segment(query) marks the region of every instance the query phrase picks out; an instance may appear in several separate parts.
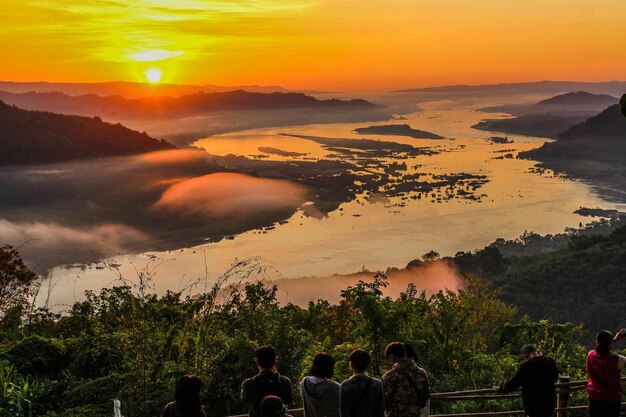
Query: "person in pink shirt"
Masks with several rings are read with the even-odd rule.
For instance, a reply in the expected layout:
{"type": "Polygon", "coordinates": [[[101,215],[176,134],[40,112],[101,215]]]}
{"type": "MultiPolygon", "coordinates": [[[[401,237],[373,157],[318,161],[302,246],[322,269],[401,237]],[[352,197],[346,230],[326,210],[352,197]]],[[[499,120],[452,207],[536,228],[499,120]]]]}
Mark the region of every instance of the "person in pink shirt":
{"type": "Polygon", "coordinates": [[[612,349],[615,343],[620,340],[626,338],[626,329],[623,329],[614,336],[610,331],[604,330],[599,332],[596,337],[596,348],[588,353],[586,364],[586,368],[589,378],[587,388],[587,392],[589,403],[589,409],[590,417],[619,417],[622,397],[621,371],[626,364],[626,357],[613,353],[612,349]]]}

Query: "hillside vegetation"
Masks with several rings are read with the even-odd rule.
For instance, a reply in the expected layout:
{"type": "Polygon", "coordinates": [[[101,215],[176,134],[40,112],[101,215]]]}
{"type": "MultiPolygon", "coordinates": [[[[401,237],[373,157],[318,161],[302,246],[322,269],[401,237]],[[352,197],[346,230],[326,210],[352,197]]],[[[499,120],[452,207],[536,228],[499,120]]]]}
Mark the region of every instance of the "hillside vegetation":
{"type": "Polygon", "coordinates": [[[23,110],[0,101],[0,165],[10,165],[54,162],[71,159],[126,155],[175,148],[169,143],[152,138],[146,134],[131,130],[119,124],[106,123],[97,118],[63,115],[46,112],[23,110]]]}
{"type": "MultiPolygon", "coordinates": [[[[626,225],[626,217],[613,222],[621,226],[607,235],[594,234],[589,230],[582,233],[571,232],[565,241],[563,235],[541,237],[532,233],[514,241],[499,241],[480,251],[458,254],[452,259],[462,271],[487,278],[498,291],[502,300],[517,307],[520,314],[528,314],[532,320],[547,319],[585,325],[589,338],[597,331],[604,328],[613,329],[624,327],[622,312],[626,309],[626,225]],[[502,252],[508,252],[509,256],[503,256],[502,252]]],[[[607,225],[604,230],[613,228],[607,225]]]]}
{"type": "MultiPolygon", "coordinates": [[[[481,281],[469,280],[467,288],[456,293],[443,291],[430,297],[410,287],[397,299],[384,298],[381,290],[388,282],[381,276],[345,289],[338,304],[332,305],[325,301],[312,302],[306,308],[276,303],[276,287],[259,282],[243,282],[244,277],[260,273],[267,268],[254,260],[239,261],[211,290],[193,297],[171,292],[159,297],[150,294],[150,272],[142,271],[143,279],[137,287],[118,287],[87,294],[86,300],[76,303],[61,315],[46,309],[35,310],[26,303],[15,303],[5,311],[0,326],[0,378],[15,389],[0,394],[0,406],[16,417],[35,415],[50,417],[109,417],[113,398],[122,400],[122,414],[129,416],[158,416],[166,402],[172,399],[174,382],[183,373],[194,372],[205,380],[202,399],[210,416],[232,415],[246,411],[238,397],[241,380],[256,373],[253,359],[254,347],[265,344],[274,345],[279,355],[279,371],[297,383],[308,371],[313,357],[319,351],[330,352],[337,360],[335,380],[340,381],[350,376],[346,357],[355,347],[372,351],[371,374],[380,376],[388,367],[383,357],[384,346],[393,339],[411,342],[419,353],[421,362],[429,372],[434,391],[482,388],[501,382],[511,375],[517,365],[519,346],[533,340],[558,360],[562,371],[575,378],[583,376],[585,350],[579,343],[581,329],[568,324],[514,318],[515,309],[501,301],[481,281]]],[[[520,407],[509,403],[486,405],[454,402],[435,407],[437,412],[520,407]]]]}

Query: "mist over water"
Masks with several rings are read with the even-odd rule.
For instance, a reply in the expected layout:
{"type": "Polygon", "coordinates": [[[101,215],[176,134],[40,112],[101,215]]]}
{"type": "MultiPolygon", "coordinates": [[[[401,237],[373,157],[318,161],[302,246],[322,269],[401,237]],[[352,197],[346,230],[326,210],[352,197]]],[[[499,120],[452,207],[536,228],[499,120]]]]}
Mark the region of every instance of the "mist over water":
{"type": "MultiPolygon", "coordinates": [[[[221,194],[213,174],[202,177],[192,171],[181,177],[172,172],[158,177],[157,208],[177,212],[191,220],[196,215],[213,215],[216,222],[230,214],[242,215],[241,208],[262,205],[268,190],[261,191],[266,185],[289,207],[302,206],[288,220],[221,240],[178,250],[114,256],[109,262],[115,264],[115,272],[94,264],[55,268],[51,272],[54,288],[50,299],[53,304],[68,304],[79,298],[85,289],[96,289],[116,283],[117,270],[128,279],[135,278],[137,268],[160,259],[155,278],[155,292],[175,290],[186,282],[207,275],[211,281],[221,275],[236,258],[260,257],[275,270],[271,280],[279,284],[279,299],[300,304],[319,298],[337,299],[340,290],[372,275],[357,271],[383,271],[390,267],[400,268],[390,278],[395,283],[386,291],[397,296],[410,282],[430,293],[444,288],[457,289],[462,284],[455,272],[445,265],[435,265],[418,271],[404,269],[408,262],[431,250],[447,255],[483,247],[498,238],[514,238],[525,232],[556,233],[592,220],[573,213],[581,206],[623,210],[624,205],[605,202],[587,185],[535,171],[533,162],[501,156],[540,147],[547,139],[506,134],[514,143],[495,144],[486,139],[495,135],[469,127],[486,117],[484,113],[444,101],[418,104],[421,109],[383,122],[345,123],[264,128],[213,136],[197,141],[194,146],[213,155],[235,154],[266,161],[311,161],[329,159],[354,163],[363,175],[383,171],[390,163],[406,164],[406,168],[381,195],[361,194],[330,213],[313,216],[307,213],[306,191],[293,184],[273,180],[236,178],[234,189],[243,190],[231,204],[212,206],[221,194]],[[432,150],[432,154],[383,154],[328,145],[328,139],[382,140],[432,150]],[[417,139],[403,136],[354,134],[354,129],[379,124],[404,124],[443,136],[444,140],[417,139]],[[459,178],[426,192],[392,192],[408,178],[431,181],[435,178],[459,178]]],[[[4,221],[0,226],[4,230],[26,228],[34,240],[50,234],[45,225],[32,226],[4,221]],[[45,230],[43,236],[31,230],[45,230]]],[[[162,172],[169,161],[179,162],[198,154],[163,154],[152,161],[162,172]]],[[[130,228],[119,234],[124,239],[148,239],[130,223],[116,222],[130,228]]],[[[192,223],[184,223],[186,233],[197,233],[192,223]]],[[[243,215],[253,218],[256,212],[245,209],[243,215]]],[[[38,243],[37,250],[45,250],[45,243],[38,243]]],[[[86,247],[90,241],[77,239],[86,247]]],[[[79,229],[97,235],[84,226],[79,229]]],[[[126,246],[120,244],[118,249],[123,253],[126,246]]]]}

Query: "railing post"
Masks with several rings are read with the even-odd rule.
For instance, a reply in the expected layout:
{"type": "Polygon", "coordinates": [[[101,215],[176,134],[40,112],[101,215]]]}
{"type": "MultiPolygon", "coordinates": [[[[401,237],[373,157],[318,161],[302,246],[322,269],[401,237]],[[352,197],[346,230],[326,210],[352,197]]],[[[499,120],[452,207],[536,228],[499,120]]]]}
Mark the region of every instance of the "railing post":
{"type": "MultiPolygon", "coordinates": [[[[561,387],[558,395],[557,408],[565,408],[569,407],[569,403],[570,391],[569,386],[561,387]]],[[[559,383],[570,383],[570,376],[559,376],[559,383]]],[[[556,412],[558,417],[569,417],[570,412],[566,410],[556,412]]]]}

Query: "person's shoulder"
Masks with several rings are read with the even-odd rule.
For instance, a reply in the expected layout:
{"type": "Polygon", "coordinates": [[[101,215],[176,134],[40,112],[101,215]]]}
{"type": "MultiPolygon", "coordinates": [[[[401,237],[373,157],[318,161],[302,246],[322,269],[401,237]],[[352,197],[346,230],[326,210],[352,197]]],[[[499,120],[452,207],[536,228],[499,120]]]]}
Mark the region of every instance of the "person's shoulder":
{"type": "Polygon", "coordinates": [[[251,377],[246,379],[242,382],[242,387],[248,387],[253,384],[255,383],[255,377],[251,377]]]}
{"type": "Polygon", "coordinates": [[[374,377],[370,377],[370,378],[372,381],[372,386],[382,386],[382,380],[374,377]]]}
{"type": "Polygon", "coordinates": [[[174,416],[178,413],[176,413],[175,401],[172,401],[166,405],[162,414],[163,417],[169,417],[174,416]]]}
{"type": "Polygon", "coordinates": [[[281,375],[279,375],[279,381],[282,383],[291,385],[292,384],[290,379],[288,377],[281,375]]]}

